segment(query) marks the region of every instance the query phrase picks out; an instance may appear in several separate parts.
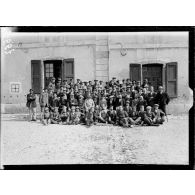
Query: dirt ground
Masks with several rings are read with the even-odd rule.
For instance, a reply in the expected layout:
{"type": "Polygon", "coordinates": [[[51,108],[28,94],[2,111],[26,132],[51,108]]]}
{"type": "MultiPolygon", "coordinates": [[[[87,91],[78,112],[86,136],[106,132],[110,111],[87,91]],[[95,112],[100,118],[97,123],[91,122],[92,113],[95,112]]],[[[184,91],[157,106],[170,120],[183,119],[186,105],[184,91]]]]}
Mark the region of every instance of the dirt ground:
{"type": "Polygon", "coordinates": [[[24,115],[2,115],[2,159],[4,165],[17,164],[102,164],[184,164],[188,164],[188,119],[187,115],[179,116],[168,116],[169,121],[158,127],[143,127],[125,128],[110,126],[93,126],[89,128],[83,125],[74,126],[54,125],[44,126],[39,122],[27,122],[24,115]]]}

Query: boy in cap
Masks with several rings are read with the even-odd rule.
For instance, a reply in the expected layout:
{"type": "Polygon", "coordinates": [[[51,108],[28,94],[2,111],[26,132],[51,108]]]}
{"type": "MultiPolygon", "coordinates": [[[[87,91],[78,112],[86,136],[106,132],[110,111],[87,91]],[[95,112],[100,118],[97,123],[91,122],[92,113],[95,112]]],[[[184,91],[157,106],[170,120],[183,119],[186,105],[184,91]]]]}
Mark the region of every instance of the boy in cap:
{"type": "Polygon", "coordinates": [[[58,111],[58,107],[55,107],[53,112],[51,112],[51,124],[58,124],[60,120],[59,112],[58,111]]]}
{"type": "Polygon", "coordinates": [[[109,83],[109,86],[112,87],[115,85],[116,85],[116,77],[112,77],[112,79],[109,83]]]}
{"type": "Polygon", "coordinates": [[[161,110],[159,109],[159,105],[158,104],[154,104],[154,111],[153,109],[154,117],[153,122],[156,124],[163,124],[163,123],[165,120],[165,113],[161,110]]]}
{"type": "Polygon", "coordinates": [[[119,94],[116,100],[116,107],[122,106],[123,108],[125,106],[125,102],[124,99],[123,99],[121,94],[119,94]]]}
{"type": "Polygon", "coordinates": [[[102,96],[99,104],[100,104],[100,108],[103,109],[107,109],[107,101],[105,97],[106,96],[102,96]]]}
{"type": "Polygon", "coordinates": [[[99,82],[99,86],[100,90],[103,90],[104,86],[103,88],[103,81],[100,80],[99,82]]]}
{"type": "Polygon", "coordinates": [[[98,92],[95,88],[92,95],[92,98],[94,102],[95,105],[99,105],[99,97],[98,92]]]}
{"type": "Polygon", "coordinates": [[[115,113],[117,113],[116,118],[116,124],[124,127],[129,127],[128,120],[128,115],[126,111],[124,111],[122,106],[119,106],[118,111],[115,113]]]}
{"type": "Polygon", "coordinates": [[[50,120],[51,114],[50,116],[49,108],[46,106],[44,110],[43,118],[42,119],[42,123],[45,125],[49,125],[51,122],[51,118],[50,120]]]}
{"type": "Polygon", "coordinates": [[[94,81],[93,90],[99,87],[98,80],[96,78],[94,81]]]}
{"type": "Polygon", "coordinates": [[[27,101],[26,106],[28,107],[29,111],[29,120],[36,121],[36,106],[37,108],[36,101],[36,95],[35,95],[33,90],[31,89],[28,91],[31,93],[27,94],[27,101]]]}
{"type": "Polygon", "coordinates": [[[116,107],[115,106],[114,95],[110,95],[107,101],[108,108],[110,108],[111,106],[115,107],[113,108],[115,111],[116,107]]]}
{"type": "Polygon", "coordinates": [[[67,88],[71,88],[70,87],[68,84],[67,80],[63,80],[63,87],[67,89],[67,88]]]}
{"type": "Polygon", "coordinates": [[[104,106],[100,112],[99,121],[102,123],[107,123],[108,119],[107,108],[105,107],[104,106]]]}
{"type": "Polygon", "coordinates": [[[110,107],[107,113],[108,117],[108,123],[110,124],[114,124],[112,125],[116,124],[116,115],[117,117],[116,112],[113,108],[113,106],[110,106],[110,107]]]}
{"type": "Polygon", "coordinates": [[[56,78],[52,77],[50,83],[48,85],[48,91],[50,91],[54,92],[55,90],[55,79],[56,78]]]}
{"type": "Polygon", "coordinates": [[[136,82],[135,90],[139,91],[140,88],[141,90],[141,82],[139,81],[136,82]]]}
{"type": "Polygon", "coordinates": [[[130,105],[130,101],[128,100],[127,99],[124,109],[127,113],[129,115],[132,110],[132,109],[130,105]]]}
{"type": "Polygon", "coordinates": [[[50,102],[50,107],[49,105],[50,110],[54,110],[55,107],[58,107],[59,109],[59,102],[60,98],[58,96],[57,98],[57,93],[53,93],[53,97],[50,102]]]}
{"type": "Polygon", "coordinates": [[[94,109],[92,106],[88,111],[87,113],[86,111],[85,118],[85,122],[87,126],[91,126],[94,122],[94,109]]]}
{"type": "Polygon", "coordinates": [[[138,112],[135,105],[134,107],[133,105],[132,110],[131,112],[130,110],[129,117],[129,121],[131,125],[139,125],[141,122],[141,117],[140,117],[138,112]]]}
{"type": "Polygon", "coordinates": [[[78,105],[81,111],[84,110],[84,98],[82,94],[79,94],[78,97],[78,105]]]}
{"type": "Polygon", "coordinates": [[[75,110],[75,106],[72,106],[71,109],[69,117],[69,124],[71,124],[75,125],[77,121],[77,116],[75,110]]]}
{"type": "Polygon", "coordinates": [[[67,111],[67,107],[65,106],[63,106],[62,109],[60,116],[61,125],[62,123],[64,125],[69,124],[69,112],[67,111]]]}
{"type": "Polygon", "coordinates": [[[68,102],[68,108],[71,108],[73,106],[78,106],[78,102],[76,98],[75,97],[74,93],[71,93],[70,96],[70,98],[68,102]]]}
{"type": "Polygon", "coordinates": [[[79,89],[80,87],[80,79],[77,79],[76,84],[75,82],[75,87],[76,85],[79,89]]]}
{"type": "Polygon", "coordinates": [[[129,87],[127,86],[131,87],[130,79],[128,77],[126,80],[126,87],[129,87]]]}
{"type": "Polygon", "coordinates": [[[71,77],[69,84],[70,88],[73,88],[74,86],[74,82],[72,78],[71,77]]]}
{"type": "Polygon", "coordinates": [[[80,111],[79,106],[78,107],[77,105],[76,109],[75,113],[76,112],[75,125],[79,124],[81,120],[80,121],[82,114],[80,111]]]}
{"type": "Polygon", "coordinates": [[[87,94],[87,99],[85,99],[84,104],[84,108],[87,113],[91,108],[94,109],[95,105],[93,99],[91,97],[90,93],[87,94]]]}
{"type": "Polygon", "coordinates": [[[155,116],[153,112],[151,112],[151,106],[147,106],[146,108],[146,112],[144,118],[144,123],[148,125],[149,126],[159,126],[159,124],[155,124],[154,121],[155,116]]]}
{"type": "Polygon", "coordinates": [[[57,77],[56,90],[61,89],[59,88],[63,85],[62,84],[60,76],[58,79],[57,77]]]}
{"type": "Polygon", "coordinates": [[[56,91],[57,96],[61,98],[63,96],[64,92],[64,87],[62,86],[60,86],[60,91],[57,93],[56,91]]]}
{"type": "Polygon", "coordinates": [[[148,79],[144,79],[142,86],[142,88],[149,87],[149,84],[148,79]]]}
{"type": "Polygon", "coordinates": [[[138,111],[138,116],[141,117],[141,125],[145,124],[144,123],[145,113],[145,109],[144,105],[140,105],[139,112],[138,111]]]}
{"type": "Polygon", "coordinates": [[[155,96],[156,98],[156,92],[154,92],[154,87],[152,86],[150,86],[150,90],[148,94],[147,104],[152,107],[154,106],[155,96]]]}
{"type": "Polygon", "coordinates": [[[39,97],[39,101],[41,110],[41,118],[42,118],[45,106],[46,106],[50,105],[48,103],[49,98],[48,100],[48,93],[46,88],[44,89],[43,90],[39,97]]]}
{"type": "Polygon", "coordinates": [[[141,105],[145,106],[143,107],[146,108],[147,104],[146,100],[142,97],[144,96],[140,96],[137,103],[137,110],[139,111],[141,105]]]}
{"type": "Polygon", "coordinates": [[[93,117],[94,123],[95,124],[97,124],[99,121],[100,114],[100,110],[99,105],[96,105],[94,111],[93,115],[94,119],[93,117]]]}
{"type": "Polygon", "coordinates": [[[59,111],[60,115],[63,107],[64,106],[68,107],[66,106],[68,106],[68,102],[67,97],[65,94],[63,94],[59,101],[59,111]]]}

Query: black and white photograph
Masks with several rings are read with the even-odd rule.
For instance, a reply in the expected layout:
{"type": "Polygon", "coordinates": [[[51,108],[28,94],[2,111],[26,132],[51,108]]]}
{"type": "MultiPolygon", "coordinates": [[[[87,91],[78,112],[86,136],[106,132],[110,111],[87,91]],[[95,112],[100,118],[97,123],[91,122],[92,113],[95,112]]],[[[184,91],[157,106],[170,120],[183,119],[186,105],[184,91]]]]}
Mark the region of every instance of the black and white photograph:
{"type": "Polygon", "coordinates": [[[146,30],[121,31],[89,32],[76,32],[55,32],[34,31],[32,26],[29,32],[20,31],[15,27],[3,27],[1,31],[1,169],[11,166],[50,165],[52,170],[52,165],[79,165],[82,170],[82,165],[91,166],[111,165],[124,165],[128,170],[128,165],[144,166],[151,165],[190,165],[190,144],[189,111],[193,105],[193,91],[189,85],[189,74],[190,53],[189,31],[185,30],[146,30]]]}

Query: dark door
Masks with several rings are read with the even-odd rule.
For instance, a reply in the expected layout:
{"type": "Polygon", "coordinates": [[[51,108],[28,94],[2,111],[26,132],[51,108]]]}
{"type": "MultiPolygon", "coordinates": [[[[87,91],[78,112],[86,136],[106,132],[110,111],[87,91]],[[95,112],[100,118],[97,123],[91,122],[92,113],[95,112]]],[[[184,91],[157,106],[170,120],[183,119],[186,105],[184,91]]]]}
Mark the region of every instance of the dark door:
{"type": "Polygon", "coordinates": [[[72,60],[64,60],[63,69],[63,77],[62,75],[63,80],[67,80],[69,83],[71,78],[72,79],[74,80],[74,60],[70,59],[72,60]]]}
{"type": "Polygon", "coordinates": [[[167,93],[168,93],[170,97],[177,97],[177,62],[169,62],[171,63],[167,63],[166,66],[166,87],[167,93]]]}
{"type": "Polygon", "coordinates": [[[31,74],[32,84],[32,88],[34,91],[34,93],[39,94],[40,94],[42,90],[41,81],[41,74],[42,70],[41,65],[41,60],[31,60],[31,74]]]}
{"type": "Polygon", "coordinates": [[[133,81],[133,80],[137,81],[141,81],[141,65],[139,64],[130,64],[130,80],[133,81]]]}
{"type": "Polygon", "coordinates": [[[143,65],[142,68],[142,72],[143,80],[146,79],[148,79],[150,85],[154,86],[154,90],[157,90],[158,88],[158,86],[162,85],[162,64],[146,64],[148,65],[143,65]]]}
{"type": "Polygon", "coordinates": [[[58,78],[62,78],[62,60],[47,60],[45,61],[44,61],[45,77],[45,87],[47,87],[49,83],[50,82],[52,77],[55,77],[56,78],[56,82],[58,78]]]}

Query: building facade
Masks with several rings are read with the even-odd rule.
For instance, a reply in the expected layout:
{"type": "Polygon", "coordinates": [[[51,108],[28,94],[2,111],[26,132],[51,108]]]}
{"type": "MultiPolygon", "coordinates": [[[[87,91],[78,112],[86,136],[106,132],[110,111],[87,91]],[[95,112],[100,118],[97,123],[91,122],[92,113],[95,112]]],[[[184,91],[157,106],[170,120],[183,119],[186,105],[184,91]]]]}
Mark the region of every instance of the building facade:
{"type": "Polygon", "coordinates": [[[168,112],[174,114],[187,112],[192,105],[192,93],[188,85],[188,68],[189,58],[188,32],[131,32],[127,33],[43,33],[30,33],[26,34],[20,33],[3,33],[2,39],[3,41],[2,48],[1,87],[2,91],[1,95],[2,113],[18,113],[26,111],[26,95],[31,87],[38,95],[43,88],[47,86],[51,77],[60,77],[67,80],[80,78],[83,82],[96,79],[104,81],[108,81],[114,76],[120,80],[129,78],[132,80],[139,80],[143,83],[143,79],[147,78],[156,89],[158,85],[163,85],[165,89],[171,97],[171,101],[168,107],[168,112]]]}

